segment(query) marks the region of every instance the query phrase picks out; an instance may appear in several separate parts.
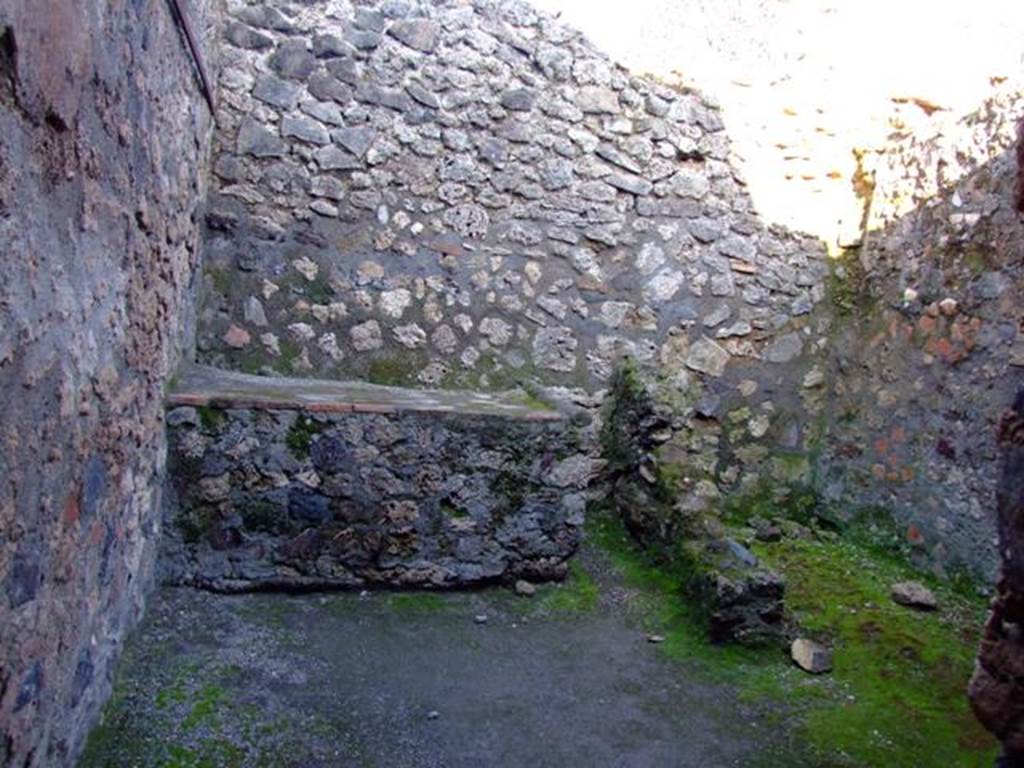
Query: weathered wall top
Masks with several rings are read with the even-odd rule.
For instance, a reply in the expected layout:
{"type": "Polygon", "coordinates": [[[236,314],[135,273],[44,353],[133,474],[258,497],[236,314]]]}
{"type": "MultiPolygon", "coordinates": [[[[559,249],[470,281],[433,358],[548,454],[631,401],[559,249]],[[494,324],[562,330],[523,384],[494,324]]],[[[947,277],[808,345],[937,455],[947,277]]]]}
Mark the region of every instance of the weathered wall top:
{"type": "Polygon", "coordinates": [[[996,209],[995,180],[999,173],[985,174],[980,183],[970,178],[983,166],[992,162],[1008,162],[1011,166],[1015,159],[1012,155],[1005,161],[999,159],[1016,144],[1019,123],[1024,113],[1024,91],[1019,83],[1009,83],[985,99],[972,110],[962,115],[949,115],[927,130],[909,131],[893,134],[889,143],[882,149],[864,156],[863,170],[870,175],[872,191],[869,197],[864,226],[869,231],[882,230],[923,206],[935,206],[938,198],[963,183],[966,189],[958,191],[953,207],[961,214],[949,222],[963,239],[982,216],[989,217],[996,209]],[[966,187],[977,189],[973,194],[967,194],[966,187]]]}
{"type": "Polygon", "coordinates": [[[313,413],[389,413],[413,412],[441,414],[456,413],[468,416],[500,416],[531,421],[561,421],[565,416],[557,410],[518,391],[502,393],[485,393],[449,390],[430,390],[389,387],[357,382],[341,382],[310,379],[262,377],[186,364],[179,372],[167,398],[168,406],[207,407],[266,410],[301,410],[313,413]]]}
{"type": "Polygon", "coordinates": [[[561,578],[580,539],[585,505],[584,489],[591,476],[591,463],[581,452],[579,424],[540,404],[523,402],[522,396],[416,390],[293,379],[282,380],[207,369],[190,369],[172,394],[168,417],[174,502],[168,508],[162,564],[167,581],[230,591],[258,588],[353,587],[367,585],[450,587],[499,580],[561,578]]]}
{"type": "Polygon", "coordinates": [[[622,353],[681,370],[698,344],[692,368],[720,373],[732,358],[757,359],[778,335],[790,332],[824,295],[820,244],[761,224],[729,159],[729,144],[715,105],[700,95],[631,76],[592,48],[577,32],[522,3],[253,4],[235,1],[223,28],[222,109],[206,249],[208,267],[198,346],[201,361],[239,369],[438,386],[498,387],[530,381],[600,387],[622,353]]]}

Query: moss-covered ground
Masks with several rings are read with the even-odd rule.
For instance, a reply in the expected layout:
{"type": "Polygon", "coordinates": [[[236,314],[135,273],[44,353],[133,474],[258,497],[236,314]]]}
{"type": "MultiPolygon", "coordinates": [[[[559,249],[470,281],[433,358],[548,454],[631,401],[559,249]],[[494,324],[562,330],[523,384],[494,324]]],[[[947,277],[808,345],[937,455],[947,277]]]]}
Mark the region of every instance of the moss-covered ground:
{"type": "Polygon", "coordinates": [[[548,586],[542,589],[537,599],[528,605],[542,612],[560,614],[569,616],[588,612],[594,610],[600,598],[600,588],[598,584],[585,568],[577,560],[570,563],[570,572],[564,584],[548,586]]]}
{"type": "Polygon", "coordinates": [[[764,766],[810,765],[822,768],[916,768],[920,766],[992,766],[997,747],[972,716],[964,694],[987,601],[953,586],[926,579],[940,601],[940,611],[925,614],[893,604],[888,595],[892,582],[923,576],[876,548],[840,537],[794,538],[754,546],[757,556],[787,577],[787,605],[801,634],[820,640],[835,649],[834,670],[825,676],[809,676],[791,664],[784,649],[751,650],[733,646],[715,646],[706,640],[698,613],[683,597],[686,575],[654,562],[637,549],[619,522],[600,516],[590,522],[590,537],[641,594],[639,604],[646,629],[664,636],[663,653],[714,680],[732,683],[742,698],[774,708],[775,717],[790,730],[788,755],[765,755],[764,766]]]}
{"type": "Polygon", "coordinates": [[[81,768],[279,768],[473,766],[524,768],[575,766],[744,766],[771,746],[777,735],[750,706],[736,699],[731,685],[701,681],[656,650],[622,606],[631,593],[601,553],[587,547],[564,583],[541,585],[532,599],[502,588],[447,592],[375,591],[296,595],[260,594],[229,596],[178,589],[160,591],[140,632],[129,642],[118,668],[114,695],[89,741],[81,768]]]}
{"type": "Polygon", "coordinates": [[[252,754],[243,744],[258,742],[262,736],[272,736],[272,731],[260,722],[259,708],[234,701],[231,693],[238,671],[228,668],[203,668],[193,663],[177,663],[170,657],[149,682],[153,686],[142,692],[130,683],[116,686],[113,698],[106,705],[102,722],[93,729],[79,764],[88,767],[123,766],[127,768],[236,768],[253,764],[270,768],[282,752],[269,741],[252,754]],[[140,696],[150,700],[152,705],[143,713],[138,707],[140,696]],[[237,738],[239,728],[244,734],[244,739],[237,738]]]}
{"type": "MultiPolygon", "coordinates": [[[[795,667],[782,647],[756,650],[708,643],[699,610],[685,598],[686,568],[655,560],[636,547],[619,521],[594,513],[588,523],[587,542],[564,583],[542,585],[531,599],[502,588],[463,592],[368,592],[360,594],[214,596],[183,589],[160,592],[141,633],[127,645],[113,692],[80,764],[84,768],[305,768],[312,765],[419,766],[427,754],[442,762],[469,749],[504,749],[493,765],[739,765],[747,768],[990,767],[996,747],[972,719],[964,695],[985,602],[977,593],[926,579],[940,601],[940,611],[922,614],[893,604],[887,595],[892,582],[921,576],[866,538],[828,533],[752,545],[759,557],[786,576],[789,608],[800,632],[836,649],[833,672],[811,677],[795,667]],[[579,749],[599,750],[591,759],[572,762],[579,749]],[[556,744],[538,737],[553,728],[560,734],[556,744]]],[[[762,505],[759,515],[779,511],[762,505]]]]}

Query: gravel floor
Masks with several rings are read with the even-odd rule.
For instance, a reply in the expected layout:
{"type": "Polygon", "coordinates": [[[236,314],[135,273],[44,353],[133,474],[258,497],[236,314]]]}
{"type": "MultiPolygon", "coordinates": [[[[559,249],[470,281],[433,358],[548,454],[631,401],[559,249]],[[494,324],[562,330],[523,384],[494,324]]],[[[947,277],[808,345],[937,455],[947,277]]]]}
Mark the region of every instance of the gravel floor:
{"type": "Polygon", "coordinates": [[[547,586],[531,599],[501,588],[450,594],[392,593],[222,596],[178,588],[155,594],[147,621],[127,647],[113,697],[81,763],[87,768],[219,766],[385,766],[389,768],[440,766],[600,766],[645,767],[794,765],[783,757],[771,759],[781,734],[775,718],[739,701],[728,688],[710,683],[663,656],[648,639],[630,606],[633,596],[593,551],[583,556],[598,596],[586,611],[568,587],[547,586]]]}

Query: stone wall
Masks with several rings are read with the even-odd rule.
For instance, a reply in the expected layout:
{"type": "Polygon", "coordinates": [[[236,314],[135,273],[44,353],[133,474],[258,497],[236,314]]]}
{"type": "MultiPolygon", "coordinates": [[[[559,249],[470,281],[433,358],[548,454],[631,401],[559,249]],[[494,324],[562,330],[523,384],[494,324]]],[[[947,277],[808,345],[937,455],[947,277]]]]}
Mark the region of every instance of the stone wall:
{"type": "MultiPolygon", "coordinates": [[[[737,482],[736,468],[715,474],[717,446],[713,441],[690,442],[690,450],[680,450],[679,436],[692,436],[693,423],[702,418],[670,396],[666,398],[666,387],[644,376],[631,364],[617,370],[607,404],[602,437],[609,488],[599,505],[621,519],[634,538],[682,575],[687,591],[706,617],[709,636],[713,642],[737,642],[749,645],[778,644],[786,631],[784,605],[785,583],[780,575],[765,567],[736,537],[740,531],[724,526],[720,505],[707,503],[719,496],[718,488],[737,482]]],[[[785,489],[785,478],[772,478],[774,469],[770,465],[750,470],[741,480],[748,485],[779,479],[778,489],[785,489]]]]}
{"type": "MultiPolygon", "coordinates": [[[[865,227],[869,242],[876,242],[883,236],[879,233],[920,211],[921,207],[933,207],[935,198],[951,195],[962,182],[1015,146],[1024,105],[1024,92],[1019,80],[997,87],[971,111],[964,114],[947,114],[937,125],[934,120],[920,128],[909,122],[898,124],[883,149],[862,155],[862,169],[867,175],[860,183],[868,182],[872,190],[864,198],[866,209],[865,227]]],[[[997,195],[995,171],[961,190],[956,207],[963,214],[992,213],[993,202],[980,200],[982,194],[997,195]]],[[[973,217],[949,223],[960,227],[961,236],[974,222],[973,217]]],[[[1012,151],[1002,162],[1013,165],[1014,155],[1012,151]]]]}
{"type": "Polygon", "coordinates": [[[198,346],[200,361],[237,370],[372,380],[380,383],[491,389],[532,382],[600,389],[622,355],[714,380],[733,362],[768,361],[767,378],[816,344],[808,316],[824,295],[823,247],[816,240],[769,227],[759,220],[730,159],[729,143],[716,107],[707,97],[633,76],[595,50],[578,32],[520,2],[263,3],[233,0],[222,26],[222,102],[205,254],[207,266],[198,346]]]}
{"type": "Polygon", "coordinates": [[[997,502],[1001,563],[1000,577],[980,644],[976,666],[968,690],[973,711],[981,722],[1003,742],[1005,754],[1005,764],[1010,766],[1024,762],[1024,640],[1019,629],[1024,618],[1024,389],[1021,389],[1012,407],[1002,417],[999,433],[1002,465],[997,494],[997,502]]]}
{"type": "Polygon", "coordinates": [[[1015,154],[1016,127],[1024,110],[1024,98],[1019,91],[1007,90],[988,99],[977,111],[949,122],[939,133],[908,135],[887,148],[864,179],[872,190],[866,213],[867,232],[860,250],[845,257],[834,284],[837,317],[828,412],[830,416],[828,448],[820,466],[822,492],[832,500],[842,499],[849,509],[872,505],[885,509],[898,520],[903,546],[941,571],[958,564],[992,577],[996,562],[994,510],[997,473],[996,424],[1024,378],[1024,223],[1014,204],[1018,170],[1015,154]]]}
{"type": "Polygon", "coordinates": [[[1017,210],[1024,215],[1024,118],[1022,118],[1018,127],[1017,152],[1018,177],[1017,188],[1017,210]]]}
{"type": "Polygon", "coordinates": [[[640,379],[653,401],[650,424],[619,424],[619,439],[604,447],[609,460],[627,443],[639,449],[638,470],[616,482],[620,511],[642,538],[693,538],[704,533],[682,530],[679,522],[719,513],[723,504],[769,503],[777,509],[814,504],[817,514],[837,523],[872,519],[876,537],[900,548],[920,564],[950,576],[965,571],[989,581],[995,573],[996,421],[1024,378],[1024,223],[1015,208],[1017,127],[1024,105],[1020,93],[1007,87],[970,114],[948,120],[941,133],[905,134],[876,157],[865,157],[860,182],[865,202],[863,243],[832,261],[827,300],[804,318],[810,343],[799,361],[774,366],[768,349],[757,360],[730,359],[720,378],[676,373],[670,365],[640,379]]]}
{"type": "Polygon", "coordinates": [[[724,496],[759,486],[808,487],[841,516],[875,505],[896,519],[905,545],[941,569],[961,562],[990,575],[993,563],[991,426],[1011,387],[1019,321],[1020,232],[1007,197],[1014,173],[1009,148],[1019,116],[1019,97],[1008,85],[974,115],[946,120],[937,134],[899,133],[883,153],[864,155],[856,184],[864,198],[864,241],[857,252],[829,265],[820,242],[765,224],[753,210],[716,106],[704,95],[631,75],[562,23],[520,2],[257,3],[233,0],[222,24],[222,99],[211,202],[206,220],[204,292],[197,345],[201,362],[249,372],[368,380],[388,384],[485,389],[540,385],[590,392],[598,403],[619,360],[629,356],[657,374],[673,408],[672,426],[651,459],[674,468],[679,490],[693,509],[710,509],[724,496]]]}
{"type": "Polygon", "coordinates": [[[590,463],[580,452],[579,425],[555,411],[514,397],[396,390],[392,388],[272,379],[198,369],[187,373],[171,401],[182,406],[169,411],[172,485],[177,493],[168,511],[163,561],[167,581],[219,590],[333,588],[383,584],[391,586],[454,587],[497,581],[561,579],[580,539],[590,463]]]}
{"type": "MultiPolygon", "coordinates": [[[[110,669],[123,637],[139,617],[155,560],[161,472],[164,454],[163,383],[178,356],[196,256],[197,210],[202,195],[210,116],[193,79],[193,67],[165,0],[112,0],[102,3],[74,3],[55,0],[11,0],[0,5],[0,306],[0,672],[0,765],[47,767],[71,765],[100,702],[108,695],[110,669]]],[[[207,2],[192,5],[197,29],[203,30],[207,2]]]]}
{"type": "MultiPolygon", "coordinates": [[[[941,136],[910,136],[864,167],[866,237],[857,254],[838,266],[829,303],[821,243],[761,222],[737,174],[718,109],[708,97],[627,74],[570,28],[520,2],[226,0],[226,13],[213,13],[214,0],[191,3],[220,87],[211,201],[202,211],[210,121],[189,56],[164,0],[113,0],[88,10],[57,0],[12,0],[0,12],[0,232],[0,470],[0,764],[69,765],[109,685],[109,670],[124,634],[137,620],[154,570],[165,451],[162,392],[189,333],[194,289],[201,289],[196,347],[201,360],[235,370],[477,389],[546,385],[596,407],[619,359],[630,355],[656,380],[658,429],[646,429],[632,479],[672,494],[675,512],[698,516],[728,494],[761,483],[812,486],[836,507],[876,504],[896,516],[909,547],[938,566],[994,564],[995,419],[1020,382],[1024,353],[1021,285],[1024,232],[1013,198],[1018,174],[1011,143],[1022,110],[1019,94],[1006,92],[941,136]],[[196,282],[201,226],[206,269],[196,282]]],[[[178,487],[182,513],[208,523],[203,546],[181,547],[168,563],[181,580],[223,588],[254,583],[338,584],[372,580],[440,584],[522,575],[555,575],[577,540],[579,489],[595,468],[541,422],[510,423],[490,432],[481,420],[430,413],[315,415],[233,409],[214,417],[186,408],[171,412],[175,450],[197,482],[178,487]],[[372,567],[338,548],[347,532],[378,543],[372,567]],[[265,501],[287,510],[284,531],[244,519],[265,501]],[[338,461],[358,455],[363,500],[338,461]],[[326,505],[346,526],[309,528],[326,505]],[[267,556],[237,556],[243,529],[267,556]],[[299,426],[310,455],[295,456],[288,441],[299,426]],[[381,519],[344,520],[382,507],[381,519]],[[430,469],[404,478],[387,467],[430,469]]],[[[170,549],[188,533],[187,525],[174,527],[170,549]]]]}

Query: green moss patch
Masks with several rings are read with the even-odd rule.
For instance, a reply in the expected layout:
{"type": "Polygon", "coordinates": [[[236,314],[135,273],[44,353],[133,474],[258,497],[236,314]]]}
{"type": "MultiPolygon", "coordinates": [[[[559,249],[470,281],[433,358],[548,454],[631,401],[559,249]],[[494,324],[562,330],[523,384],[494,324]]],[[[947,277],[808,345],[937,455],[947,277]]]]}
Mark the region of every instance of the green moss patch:
{"type": "Polygon", "coordinates": [[[469,517],[469,513],[464,507],[457,505],[446,499],[440,503],[440,507],[441,513],[444,518],[461,519],[469,517]]]}
{"type": "Polygon", "coordinates": [[[209,432],[217,432],[226,418],[225,412],[221,409],[208,406],[199,406],[197,409],[201,425],[203,429],[209,432]]]}
{"type": "Polygon", "coordinates": [[[589,613],[597,606],[599,598],[599,587],[592,577],[576,560],[569,563],[570,573],[563,583],[544,588],[537,600],[538,608],[547,613],[570,614],[580,614],[589,613]]]}
{"type": "Polygon", "coordinates": [[[388,595],[386,602],[387,610],[407,614],[428,614],[444,612],[449,608],[449,604],[442,595],[431,592],[418,591],[420,592],[402,592],[388,595]]]}
{"type": "Polygon", "coordinates": [[[157,768],[241,768],[248,765],[266,765],[284,757],[272,749],[265,748],[257,750],[239,744],[239,734],[228,732],[226,722],[242,723],[244,731],[252,730],[259,713],[233,700],[229,687],[235,670],[223,668],[206,669],[194,663],[177,663],[167,659],[149,680],[151,688],[132,686],[120,681],[115,686],[113,697],[104,708],[101,721],[91,732],[79,764],[83,768],[114,768],[142,766],[157,768]]]}
{"type": "Polygon", "coordinates": [[[417,369],[415,366],[410,366],[410,362],[396,358],[386,357],[380,357],[370,362],[366,374],[366,378],[370,383],[387,386],[402,386],[410,383],[417,369]]]}
{"type": "Polygon", "coordinates": [[[757,556],[787,579],[787,605],[800,634],[817,638],[835,649],[835,668],[831,674],[811,677],[796,669],[782,650],[711,645],[703,629],[699,608],[685,598],[688,574],[674,562],[657,561],[638,549],[621,524],[608,516],[592,516],[588,529],[590,539],[607,554],[635,593],[625,607],[644,630],[664,636],[661,651],[699,674],[735,685],[739,697],[764,707],[792,732],[781,753],[766,753],[760,765],[829,768],[914,768],[927,765],[992,766],[997,746],[970,714],[965,691],[986,606],[983,598],[969,598],[951,585],[929,581],[940,602],[940,612],[923,614],[893,604],[888,594],[891,583],[921,576],[884,551],[850,540],[827,541],[788,539],[778,543],[754,545],[757,556]]]}
{"type": "Polygon", "coordinates": [[[810,746],[825,765],[848,766],[992,765],[995,745],[971,715],[965,694],[985,610],[984,599],[968,599],[947,585],[931,583],[942,607],[937,613],[921,613],[895,605],[888,596],[891,583],[916,576],[905,566],[853,543],[788,540],[777,544],[757,546],[757,554],[787,577],[787,604],[804,632],[823,638],[836,649],[830,694],[806,710],[804,730],[810,746]]]}
{"type": "Polygon", "coordinates": [[[292,341],[287,339],[282,339],[279,344],[280,352],[280,358],[274,366],[286,374],[294,373],[297,361],[301,358],[302,349],[299,345],[292,341]]]}
{"type": "Polygon", "coordinates": [[[859,249],[846,249],[830,262],[830,272],[826,281],[826,290],[835,311],[841,317],[863,317],[870,312],[874,304],[874,300],[870,293],[867,276],[859,257],[859,249]]]}
{"type": "Polygon", "coordinates": [[[525,391],[517,398],[529,409],[541,411],[548,411],[553,410],[552,406],[532,391],[525,391]]]}
{"type": "Polygon", "coordinates": [[[301,291],[313,304],[329,304],[335,297],[335,291],[323,276],[319,276],[312,281],[306,282],[302,287],[301,291]]]}
{"type": "Polygon", "coordinates": [[[208,267],[206,271],[214,290],[218,293],[224,296],[230,296],[233,285],[233,278],[231,272],[226,269],[215,267],[208,267]]]}
{"type": "Polygon", "coordinates": [[[667,655],[680,661],[692,662],[697,668],[715,680],[738,683],[745,680],[752,682],[756,677],[758,687],[770,686],[771,676],[779,671],[780,665],[771,663],[774,655],[734,645],[715,646],[708,639],[703,608],[689,597],[694,575],[692,558],[681,548],[678,557],[667,557],[665,553],[655,553],[640,548],[621,522],[608,513],[590,514],[587,524],[588,538],[611,559],[612,563],[634,591],[627,606],[632,618],[646,631],[662,635],[666,640],[660,647],[667,655]]]}
{"type": "Polygon", "coordinates": [[[632,471],[638,462],[638,448],[626,437],[639,434],[641,416],[652,409],[651,399],[632,360],[628,359],[616,370],[611,383],[611,391],[605,416],[605,423],[601,433],[602,455],[607,460],[610,472],[625,472],[632,471]]]}
{"type": "Polygon", "coordinates": [[[217,519],[215,510],[209,506],[197,505],[180,510],[174,519],[176,527],[180,530],[183,540],[189,544],[195,544],[201,541],[212,529],[217,519]]]}
{"type": "Polygon", "coordinates": [[[286,446],[295,458],[301,460],[308,458],[313,438],[323,429],[323,425],[306,414],[299,413],[289,429],[285,438],[286,446]]]}
{"type": "Polygon", "coordinates": [[[240,511],[246,530],[257,531],[275,535],[289,532],[291,528],[291,521],[281,508],[267,501],[259,500],[249,501],[240,511]]]}
{"type": "Polygon", "coordinates": [[[764,480],[744,492],[730,495],[723,500],[721,512],[723,520],[733,525],[745,525],[754,518],[769,520],[780,518],[788,519],[806,525],[823,522],[819,514],[820,507],[817,495],[813,488],[800,484],[777,484],[764,480]]]}
{"type": "Polygon", "coordinates": [[[528,475],[521,467],[518,462],[509,462],[513,467],[498,473],[490,484],[491,490],[498,507],[492,512],[496,517],[503,518],[510,514],[514,514],[522,508],[528,489],[528,475]]]}

